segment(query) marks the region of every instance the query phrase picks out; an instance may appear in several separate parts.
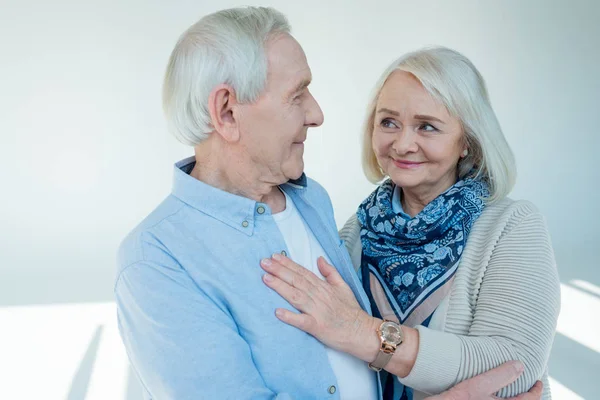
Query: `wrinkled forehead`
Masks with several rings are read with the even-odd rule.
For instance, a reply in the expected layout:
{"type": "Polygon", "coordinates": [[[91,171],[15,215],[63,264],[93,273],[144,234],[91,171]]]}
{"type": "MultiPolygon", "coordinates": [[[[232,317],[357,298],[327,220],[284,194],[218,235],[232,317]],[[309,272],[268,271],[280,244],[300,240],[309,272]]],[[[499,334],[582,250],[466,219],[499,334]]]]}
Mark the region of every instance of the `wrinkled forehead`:
{"type": "Polygon", "coordinates": [[[268,61],[267,86],[267,90],[290,90],[303,81],[307,80],[311,81],[311,71],[305,54],[299,43],[291,36],[287,34],[279,34],[271,38],[267,43],[267,57],[268,61]]]}

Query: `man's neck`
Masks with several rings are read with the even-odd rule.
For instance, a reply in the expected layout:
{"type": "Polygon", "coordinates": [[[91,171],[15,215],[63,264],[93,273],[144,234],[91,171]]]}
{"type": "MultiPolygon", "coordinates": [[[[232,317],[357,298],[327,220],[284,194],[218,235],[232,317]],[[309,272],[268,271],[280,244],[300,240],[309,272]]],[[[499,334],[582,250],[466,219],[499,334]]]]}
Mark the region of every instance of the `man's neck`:
{"type": "Polygon", "coordinates": [[[279,184],[262,179],[260,171],[249,162],[245,162],[221,149],[211,149],[211,143],[204,143],[195,148],[196,164],[189,175],[209,185],[230,193],[257,201],[268,205],[274,214],[285,210],[285,197],[278,187],[279,184]],[[215,157],[216,153],[220,157],[215,157]]]}

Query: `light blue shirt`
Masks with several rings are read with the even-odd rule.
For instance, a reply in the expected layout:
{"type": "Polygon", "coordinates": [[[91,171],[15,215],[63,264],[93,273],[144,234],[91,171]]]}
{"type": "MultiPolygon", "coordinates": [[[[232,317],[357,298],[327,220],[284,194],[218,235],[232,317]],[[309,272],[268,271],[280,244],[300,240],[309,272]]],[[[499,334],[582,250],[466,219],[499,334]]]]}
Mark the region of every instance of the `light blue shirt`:
{"type": "MultiPolygon", "coordinates": [[[[219,190],[189,176],[195,161],[192,157],[175,164],[173,191],[121,244],[118,257],[119,270],[115,288],[120,332],[131,362],[150,399],[339,399],[336,378],[330,366],[324,345],[309,335],[278,320],[273,313],[277,307],[294,308],[263,283],[259,261],[277,252],[289,252],[267,205],[219,190]]],[[[367,298],[337,231],[330,200],[326,192],[319,184],[303,175],[299,180],[282,185],[281,189],[291,198],[304,220],[354,293],[364,310],[371,313],[367,298]]]]}
{"type": "Polygon", "coordinates": [[[412,217],[404,212],[401,201],[402,194],[401,193],[401,189],[399,186],[395,186],[392,196],[392,210],[397,214],[401,214],[403,218],[404,218],[411,221],[412,217]]]}

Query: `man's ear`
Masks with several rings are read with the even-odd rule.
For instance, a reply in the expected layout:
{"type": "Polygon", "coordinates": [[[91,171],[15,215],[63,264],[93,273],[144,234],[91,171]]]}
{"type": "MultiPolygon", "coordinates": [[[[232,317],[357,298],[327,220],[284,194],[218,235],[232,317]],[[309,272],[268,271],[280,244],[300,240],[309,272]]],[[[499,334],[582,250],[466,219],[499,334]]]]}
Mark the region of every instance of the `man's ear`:
{"type": "Polygon", "coordinates": [[[240,139],[238,122],[235,117],[234,110],[237,103],[235,92],[231,86],[225,84],[221,84],[214,87],[209,96],[208,103],[208,108],[211,119],[211,123],[216,133],[220,135],[228,142],[236,142],[240,139]]]}

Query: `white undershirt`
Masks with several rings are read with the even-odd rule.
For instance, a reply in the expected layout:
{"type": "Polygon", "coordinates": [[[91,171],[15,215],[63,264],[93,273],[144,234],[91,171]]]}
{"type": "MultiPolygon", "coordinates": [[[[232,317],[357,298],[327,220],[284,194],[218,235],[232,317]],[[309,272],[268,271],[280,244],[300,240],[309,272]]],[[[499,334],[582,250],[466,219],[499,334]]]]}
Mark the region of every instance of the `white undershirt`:
{"type": "MultiPolygon", "coordinates": [[[[286,194],[286,209],[279,213],[272,215],[285,241],[289,252],[288,257],[313,272],[320,278],[324,279],[317,267],[317,260],[321,255],[330,263],[322,247],[318,242],[313,234],[304,222],[291,199],[286,194]]],[[[337,379],[339,392],[341,400],[373,400],[378,398],[376,374],[368,368],[367,363],[348,354],[326,347],[330,365],[337,379]]]]}

